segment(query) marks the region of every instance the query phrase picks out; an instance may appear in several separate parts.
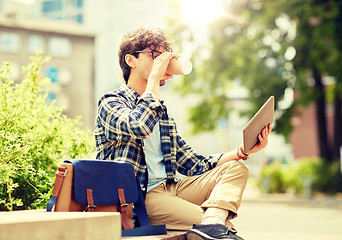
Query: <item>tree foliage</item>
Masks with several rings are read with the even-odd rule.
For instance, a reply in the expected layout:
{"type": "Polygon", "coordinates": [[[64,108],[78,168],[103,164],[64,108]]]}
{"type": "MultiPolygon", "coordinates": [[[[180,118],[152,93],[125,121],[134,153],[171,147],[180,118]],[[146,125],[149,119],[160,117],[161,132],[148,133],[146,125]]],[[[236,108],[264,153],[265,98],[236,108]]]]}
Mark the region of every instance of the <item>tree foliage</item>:
{"type": "Polygon", "coordinates": [[[339,149],[342,144],[342,110],[341,106],[342,88],[342,70],[339,66],[342,60],[342,32],[341,28],[342,20],[342,1],[316,0],[296,1],[292,0],[288,2],[287,13],[291,18],[296,19],[297,23],[297,36],[293,43],[297,51],[297,55],[293,62],[297,72],[296,90],[301,94],[298,102],[305,104],[314,101],[316,104],[316,115],[318,126],[320,153],[321,157],[329,162],[339,159],[339,149]],[[328,142],[327,131],[327,114],[326,105],[328,101],[334,106],[334,134],[333,142],[328,142]],[[333,84],[327,85],[326,81],[333,78],[333,84]]]}
{"type": "Polygon", "coordinates": [[[62,108],[53,103],[47,103],[47,97],[48,91],[44,86],[48,79],[41,79],[40,74],[42,66],[48,59],[40,54],[36,54],[29,65],[22,68],[26,78],[20,83],[16,83],[10,78],[12,69],[10,63],[6,62],[0,68],[0,186],[0,210],[30,209],[45,206],[52,188],[57,165],[61,160],[85,156],[93,151],[93,140],[89,132],[80,129],[81,122],[80,118],[70,119],[62,113],[62,108]]]}
{"type": "MultiPolygon", "coordinates": [[[[297,106],[307,106],[312,102],[316,102],[317,110],[318,127],[320,142],[321,157],[327,160],[334,158],[326,153],[332,150],[332,144],[328,144],[326,123],[322,122],[326,117],[326,101],[335,101],[335,159],[338,159],[338,149],[341,144],[341,134],[336,134],[341,128],[342,116],[341,107],[342,85],[341,80],[342,68],[340,68],[342,43],[342,2],[329,0],[235,0],[223,2],[227,14],[219,18],[208,27],[209,35],[208,40],[193,51],[193,57],[196,70],[190,76],[183,78],[177,88],[184,93],[194,93],[200,96],[201,100],[198,104],[190,109],[190,118],[196,131],[213,130],[221,117],[226,118],[230,108],[230,97],[228,91],[234,85],[241,85],[249,89],[248,102],[251,108],[244,113],[251,117],[270,95],[274,95],[276,100],[276,122],[274,130],[288,138],[292,130],[291,119],[296,113],[297,106]],[[331,79],[330,85],[324,84],[324,79],[331,79]],[[297,93],[295,101],[291,101],[294,92],[297,93]]],[[[173,33],[181,32],[175,37],[194,36],[194,30],[189,27],[185,29],[183,25],[172,24],[175,26],[182,26],[179,31],[173,26],[173,33]]],[[[193,37],[188,37],[180,42],[192,41],[193,37]]]]}

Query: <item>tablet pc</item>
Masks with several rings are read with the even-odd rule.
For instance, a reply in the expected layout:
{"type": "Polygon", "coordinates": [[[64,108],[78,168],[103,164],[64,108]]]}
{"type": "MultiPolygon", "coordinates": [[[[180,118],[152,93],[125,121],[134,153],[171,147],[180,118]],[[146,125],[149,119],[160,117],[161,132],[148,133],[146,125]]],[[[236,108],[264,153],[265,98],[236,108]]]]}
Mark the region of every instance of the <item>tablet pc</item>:
{"type": "Polygon", "coordinates": [[[247,153],[255,144],[259,142],[258,137],[257,137],[263,128],[269,124],[272,124],[274,121],[274,96],[271,96],[251,119],[246,125],[243,130],[243,148],[245,153],[247,153]]]}

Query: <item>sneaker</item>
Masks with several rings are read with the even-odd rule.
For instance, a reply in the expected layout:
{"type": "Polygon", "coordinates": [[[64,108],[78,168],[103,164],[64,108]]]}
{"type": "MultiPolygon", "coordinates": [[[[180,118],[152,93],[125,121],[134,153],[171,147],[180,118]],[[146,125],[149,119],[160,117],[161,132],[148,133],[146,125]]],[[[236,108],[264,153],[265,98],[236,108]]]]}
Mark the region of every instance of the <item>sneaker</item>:
{"type": "Polygon", "coordinates": [[[194,225],[192,229],[188,230],[186,234],[187,240],[214,240],[218,239],[225,240],[242,240],[244,239],[236,235],[237,231],[234,228],[230,227],[226,227],[225,225],[219,224],[212,224],[204,225],[198,224],[200,225],[194,225]]]}

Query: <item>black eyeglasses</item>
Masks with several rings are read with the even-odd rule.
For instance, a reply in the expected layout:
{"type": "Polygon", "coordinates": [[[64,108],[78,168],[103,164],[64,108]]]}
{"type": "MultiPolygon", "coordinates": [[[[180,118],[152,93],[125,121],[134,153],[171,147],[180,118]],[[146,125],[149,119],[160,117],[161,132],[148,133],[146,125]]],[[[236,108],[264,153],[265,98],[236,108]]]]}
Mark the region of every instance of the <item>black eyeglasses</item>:
{"type": "Polygon", "coordinates": [[[130,54],[135,55],[133,54],[142,53],[152,53],[152,58],[153,60],[162,54],[163,53],[157,50],[142,50],[140,51],[135,51],[128,54],[130,54]]]}

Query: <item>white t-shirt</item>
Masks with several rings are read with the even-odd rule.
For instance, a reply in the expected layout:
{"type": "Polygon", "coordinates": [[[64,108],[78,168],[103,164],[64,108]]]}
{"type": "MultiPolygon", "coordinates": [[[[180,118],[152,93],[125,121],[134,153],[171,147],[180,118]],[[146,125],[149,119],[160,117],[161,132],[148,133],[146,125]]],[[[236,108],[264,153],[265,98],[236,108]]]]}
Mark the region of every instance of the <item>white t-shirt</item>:
{"type": "Polygon", "coordinates": [[[148,138],[144,139],[145,157],[146,162],[147,166],[148,176],[148,182],[147,191],[149,191],[163,182],[166,181],[167,177],[165,168],[165,164],[163,160],[163,155],[161,147],[160,131],[159,122],[158,122],[155,127],[152,133],[148,138]]]}

